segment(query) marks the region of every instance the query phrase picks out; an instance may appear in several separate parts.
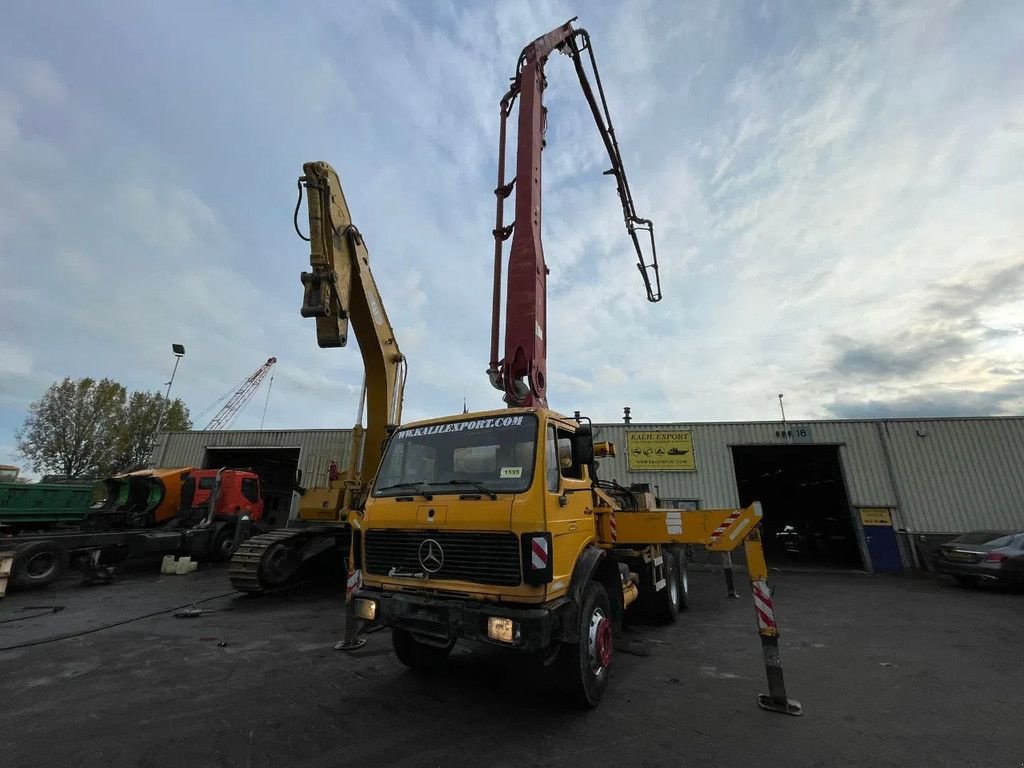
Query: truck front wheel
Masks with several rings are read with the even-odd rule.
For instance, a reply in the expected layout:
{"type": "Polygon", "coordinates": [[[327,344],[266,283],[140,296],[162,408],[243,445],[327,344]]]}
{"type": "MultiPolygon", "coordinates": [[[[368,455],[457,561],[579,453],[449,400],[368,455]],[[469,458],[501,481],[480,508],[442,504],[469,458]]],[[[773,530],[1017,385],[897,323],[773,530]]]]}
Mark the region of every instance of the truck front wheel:
{"type": "Polygon", "coordinates": [[[436,671],[444,665],[454,645],[454,640],[446,646],[436,646],[423,643],[419,641],[408,631],[399,629],[392,629],[392,644],[398,659],[406,666],[415,671],[422,672],[429,672],[436,671]]]}
{"type": "Polygon", "coordinates": [[[222,562],[230,560],[234,550],[234,529],[229,526],[224,526],[216,533],[211,546],[210,555],[210,559],[216,562],[222,562]]]}
{"type": "Polygon", "coordinates": [[[599,582],[591,581],[585,587],[580,605],[577,632],[578,642],[562,644],[557,660],[558,670],[562,685],[571,703],[583,709],[596,707],[607,689],[613,653],[612,622],[609,599],[605,589],[599,582]]]}

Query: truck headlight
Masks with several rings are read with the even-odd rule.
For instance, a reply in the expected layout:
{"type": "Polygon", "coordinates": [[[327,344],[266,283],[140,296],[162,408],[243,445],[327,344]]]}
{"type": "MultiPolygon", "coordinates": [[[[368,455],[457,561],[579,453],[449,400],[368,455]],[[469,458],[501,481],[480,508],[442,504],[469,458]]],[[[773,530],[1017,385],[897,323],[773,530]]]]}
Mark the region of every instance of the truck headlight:
{"type": "Polygon", "coordinates": [[[512,619],[499,617],[488,617],[487,622],[487,633],[489,638],[498,641],[511,644],[515,643],[519,640],[520,634],[518,625],[512,619]]]}
{"type": "Polygon", "coordinates": [[[374,621],[377,614],[377,601],[370,599],[356,599],[354,611],[357,617],[366,621],[374,621]]]}

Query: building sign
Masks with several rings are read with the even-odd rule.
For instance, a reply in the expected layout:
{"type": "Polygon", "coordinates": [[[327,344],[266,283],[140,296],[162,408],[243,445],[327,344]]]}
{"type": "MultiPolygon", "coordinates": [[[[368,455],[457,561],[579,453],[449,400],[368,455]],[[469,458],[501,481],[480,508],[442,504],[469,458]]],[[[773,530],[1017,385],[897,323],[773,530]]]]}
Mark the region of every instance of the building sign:
{"type": "Polygon", "coordinates": [[[691,431],[672,431],[666,432],[642,431],[626,433],[627,443],[628,467],[630,471],[696,471],[696,466],[691,431]]]}
{"type": "Polygon", "coordinates": [[[863,525],[886,526],[892,526],[891,511],[886,508],[861,508],[860,511],[861,520],[863,525]]]}
{"type": "Polygon", "coordinates": [[[813,443],[813,438],[810,427],[805,425],[790,425],[788,429],[775,429],[775,437],[794,443],[813,443]]]}

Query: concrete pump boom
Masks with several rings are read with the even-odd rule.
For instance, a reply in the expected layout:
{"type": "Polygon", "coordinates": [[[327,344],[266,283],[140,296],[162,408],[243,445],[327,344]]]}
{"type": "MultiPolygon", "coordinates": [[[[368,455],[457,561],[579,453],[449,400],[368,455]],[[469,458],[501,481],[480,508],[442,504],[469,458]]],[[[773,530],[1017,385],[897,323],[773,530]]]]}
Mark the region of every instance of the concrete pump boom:
{"type": "Polygon", "coordinates": [[[546,278],[548,270],[544,260],[541,233],[541,161],[547,112],[543,105],[544,65],[551,52],[558,50],[570,56],[612,166],[604,174],[614,176],[627,231],[637,252],[637,266],[643,278],[648,300],[655,303],[661,296],[652,221],[637,216],[587,31],[572,28],[572,20],[531,42],[522,50],[509,92],[501,99],[496,217],[491,349],[488,373],[492,386],[504,392],[504,401],[510,406],[546,406],[546,278]],[[520,99],[515,179],[505,184],[506,123],[516,99],[520,99]],[[507,281],[504,358],[498,359],[500,323],[503,241],[512,236],[507,281]],[[515,189],[515,221],[504,227],[504,201],[515,189]],[[597,88],[596,96],[588,78],[582,55],[586,50],[597,88]],[[644,256],[639,233],[646,233],[650,243],[650,261],[644,256]]]}

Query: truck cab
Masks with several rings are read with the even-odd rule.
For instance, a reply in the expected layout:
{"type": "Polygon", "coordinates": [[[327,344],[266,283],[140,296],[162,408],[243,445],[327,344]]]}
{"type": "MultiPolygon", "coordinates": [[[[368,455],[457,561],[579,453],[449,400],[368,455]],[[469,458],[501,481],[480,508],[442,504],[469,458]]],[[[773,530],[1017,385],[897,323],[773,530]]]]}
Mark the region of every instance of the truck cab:
{"type": "Polygon", "coordinates": [[[234,520],[246,514],[254,524],[262,520],[264,508],[259,475],[248,470],[228,469],[205,469],[193,471],[191,476],[195,484],[189,507],[207,510],[219,471],[221,476],[214,517],[218,520],[234,520]]]}
{"type": "Polygon", "coordinates": [[[491,602],[543,604],[566,593],[574,565],[582,550],[595,540],[589,464],[576,434],[580,425],[545,409],[525,408],[468,414],[456,418],[415,423],[397,430],[390,440],[366,505],[362,531],[364,584],[389,592],[428,588],[436,594],[469,595],[491,602]]]}
{"type": "Polygon", "coordinates": [[[612,626],[637,592],[628,568],[607,556],[599,537],[598,511],[614,504],[592,480],[594,449],[590,426],[543,408],[510,408],[413,423],[396,430],[389,440],[374,483],[364,507],[355,554],[364,585],[354,595],[357,616],[392,628],[396,654],[411,668],[431,667],[443,660],[459,638],[539,653],[549,663],[558,663],[578,702],[593,707],[603,694],[610,659],[612,626]]]}

